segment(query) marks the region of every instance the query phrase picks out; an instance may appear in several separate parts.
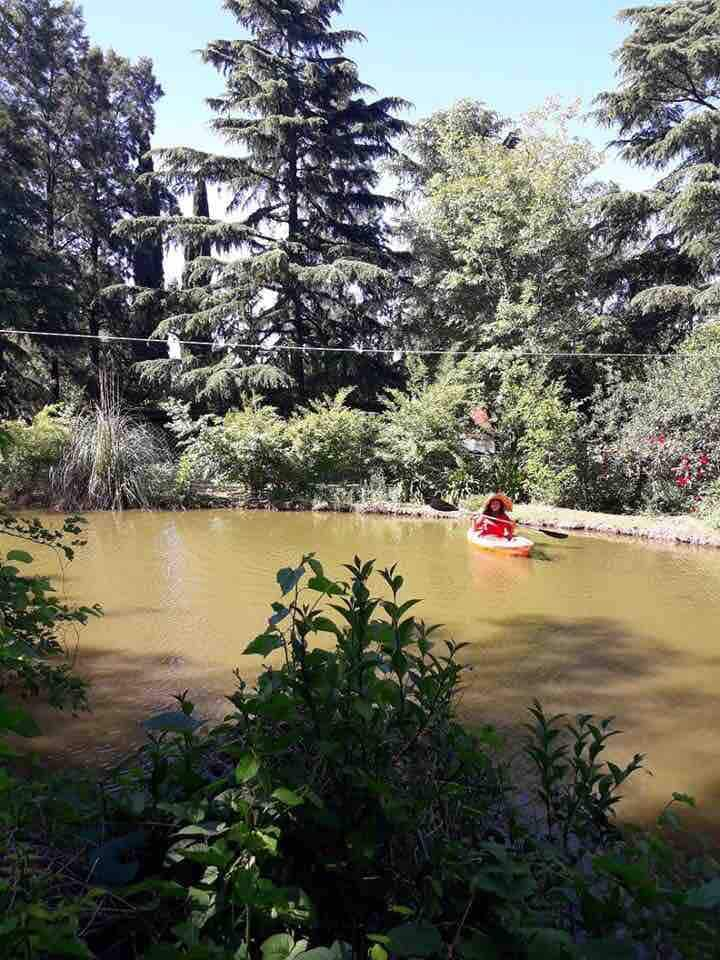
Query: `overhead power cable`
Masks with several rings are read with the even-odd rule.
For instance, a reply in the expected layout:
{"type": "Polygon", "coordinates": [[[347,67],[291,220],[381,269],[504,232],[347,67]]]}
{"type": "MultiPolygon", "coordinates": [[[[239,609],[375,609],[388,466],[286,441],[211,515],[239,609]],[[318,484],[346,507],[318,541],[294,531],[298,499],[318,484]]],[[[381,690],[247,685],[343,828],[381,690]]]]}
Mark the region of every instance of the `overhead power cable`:
{"type": "MultiPolygon", "coordinates": [[[[555,358],[607,359],[618,358],[654,359],[668,358],[668,354],[657,353],[583,352],[557,352],[514,350],[499,351],[494,349],[459,351],[448,349],[443,350],[400,348],[328,347],[324,346],[244,343],[231,343],[224,346],[234,350],[249,350],[266,352],[285,351],[289,352],[344,353],[402,356],[437,356],[450,355],[461,356],[493,354],[497,356],[555,358]]],[[[167,345],[167,341],[153,338],[131,337],[99,334],[97,335],[56,331],[36,331],[17,329],[0,329],[0,335],[20,335],[34,337],[52,337],[76,339],[96,340],[102,342],[131,342],[148,344],[167,345]]],[[[182,340],[175,338],[174,342],[180,345],[191,346],[224,347],[214,341],[190,340],[182,340]]]]}

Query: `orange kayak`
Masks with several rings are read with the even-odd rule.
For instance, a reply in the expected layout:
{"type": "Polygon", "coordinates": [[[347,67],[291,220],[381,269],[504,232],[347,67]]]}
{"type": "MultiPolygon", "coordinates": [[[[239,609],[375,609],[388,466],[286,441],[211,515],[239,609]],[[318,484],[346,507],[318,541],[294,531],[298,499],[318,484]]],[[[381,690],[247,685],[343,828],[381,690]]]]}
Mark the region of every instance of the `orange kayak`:
{"type": "Polygon", "coordinates": [[[531,553],[534,545],[532,541],[524,537],[514,537],[510,539],[499,537],[482,535],[469,528],[467,536],[468,540],[477,548],[499,554],[528,557],[531,553]]]}

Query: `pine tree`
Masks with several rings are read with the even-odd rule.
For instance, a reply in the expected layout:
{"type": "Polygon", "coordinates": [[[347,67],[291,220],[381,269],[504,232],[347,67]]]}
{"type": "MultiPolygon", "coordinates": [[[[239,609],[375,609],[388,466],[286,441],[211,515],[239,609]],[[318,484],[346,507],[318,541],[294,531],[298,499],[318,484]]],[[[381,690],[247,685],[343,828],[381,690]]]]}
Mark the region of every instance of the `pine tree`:
{"type": "MultiPolygon", "coordinates": [[[[362,38],[356,31],[332,29],[333,17],[341,11],[341,0],[225,0],[224,5],[249,35],[239,40],[217,40],[206,47],[202,57],[224,74],[226,93],[208,102],[216,115],[213,126],[236,151],[236,156],[216,156],[187,148],[159,151],[164,180],[172,190],[191,192],[202,182],[222,188],[228,196],[227,221],[198,215],[188,218],[140,219],[119,229],[142,238],[160,235],[204,254],[213,247],[212,278],[208,285],[206,271],[192,271],[180,297],[180,315],[166,320],[157,331],[160,336],[172,328],[189,338],[215,340],[220,348],[208,364],[207,354],[189,359],[177,385],[205,398],[231,396],[267,368],[260,356],[232,346],[253,341],[269,346],[322,346],[365,347],[387,342],[385,304],[394,287],[402,258],[390,249],[384,214],[392,201],[374,192],[379,181],[378,162],[393,154],[392,138],[404,132],[407,125],[394,115],[405,103],[397,98],[366,99],[371,89],[360,81],[356,66],[343,52],[348,43],[362,38]]],[[[331,359],[294,352],[289,366],[301,394],[322,386],[331,359]]]]}
{"type": "MultiPolygon", "coordinates": [[[[10,108],[23,117],[24,133],[33,161],[33,178],[30,188],[35,195],[37,214],[34,229],[33,247],[45,250],[62,264],[66,290],[71,294],[63,300],[59,299],[36,316],[35,328],[68,331],[72,329],[77,306],[76,288],[73,279],[74,238],[78,235],[75,186],[79,133],[78,121],[79,65],[87,53],[88,45],[80,12],[74,3],[45,0],[11,0],[0,7],[0,61],[3,65],[3,94],[10,108]]],[[[60,357],[67,352],[68,340],[36,340],[32,355],[43,357],[51,368],[52,399],[60,399],[60,357]]],[[[77,350],[74,344],[69,352],[77,350]]]]}
{"type": "Polygon", "coordinates": [[[603,222],[633,240],[634,253],[659,266],[657,282],[636,294],[633,304],[640,316],[658,323],[676,318],[676,337],[683,335],[698,316],[715,310],[720,303],[720,286],[714,280],[720,267],[720,8],[719,0],[675,0],[671,3],[625,9],[620,15],[633,29],[616,54],[620,80],[618,89],[598,96],[597,116],[605,125],[618,128],[619,135],[615,142],[626,160],[662,173],[656,187],[639,195],[617,190],[604,200],[603,222]]]}
{"type": "MultiPolygon", "coordinates": [[[[31,169],[26,187],[33,199],[34,215],[26,240],[30,251],[45,251],[62,267],[57,296],[34,312],[33,325],[39,329],[77,333],[126,332],[124,314],[104,296],[107,286],[123,284],[138,266],[144,287],[162,287],[162,253],[157,244],[145,247],[145,273],[140,262],[143,253],[119,241],[112,231],[116,219],[139,212],[157,215],[170,206],[170,198],[156,191],[149,196],[150,206],[138,209],[139,195],[136,182],[142,157],[148,152],[154,124],[154,105],[162,92],[154,76],[151,61],[143,58],[134,64],[111,51],[90,48],[80,8],[67,0],[10,0],[0,10],[0,59],[5,69],[1,95],[14,115],[21,116],[31,169]]],[[[80,383],[93,385],[99,357],[98,341],[89,341],[89,347],[75,340],[52,339],[37,341],[32,355],[44,357],[51,370],[52,398],[59,399],[61,377],[68,374],[80,383]]],[[[143,333],[147,336],[155,323],[146,310],[143,333]]],[[[130,352],[124,349],[121,355],[124,362],[130,352]]]]}
{"type": "MultiPolygon", "coordinates": [[[[53,253],[42,240],[42,209],[34,186],[37,169],[31,143],[27,136],[24,116],[0,94],[0,273],[0,328],[31,330],[42,330],[51,316],[67,313],[71,305],[71,296],[67,286],[68,277],[61,257],[53,253]]],[[[0,419],[30,410],[44,395],[42,355],[32,337],[0,336],[0,419]]]]}

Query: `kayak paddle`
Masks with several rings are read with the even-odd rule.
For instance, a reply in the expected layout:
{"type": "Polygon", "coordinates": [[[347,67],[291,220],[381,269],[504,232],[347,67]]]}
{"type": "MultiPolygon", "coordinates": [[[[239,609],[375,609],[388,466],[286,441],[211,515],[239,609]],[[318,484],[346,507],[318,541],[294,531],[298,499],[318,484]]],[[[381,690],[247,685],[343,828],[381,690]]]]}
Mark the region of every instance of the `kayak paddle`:
{"type": "MultiPolygon", "coordinates": [[[[426,503],[432,508],[440,512],[457,512],[460,508],[436,496],[426,499],[426,503]]],[[[537,528],[527,524],[518,523],[514,521],[515,525],[528,529],[533,529],[551,538],[562,540],[568,539],[568,534],[541,528],[537,528]]]]}

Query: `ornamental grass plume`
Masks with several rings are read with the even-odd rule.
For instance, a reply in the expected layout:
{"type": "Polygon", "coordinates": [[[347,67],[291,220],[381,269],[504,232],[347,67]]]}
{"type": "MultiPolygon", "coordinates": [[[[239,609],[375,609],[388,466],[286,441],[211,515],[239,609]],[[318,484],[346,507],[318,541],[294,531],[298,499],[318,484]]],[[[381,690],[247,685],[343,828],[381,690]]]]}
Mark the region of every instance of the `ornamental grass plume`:
{"type": "Polygon", "coordinates": [[[120,510],[126,507],[148,508],[156,498],[156,466],[170,460],[169,449],[162,436],[146,424],[139,422],[125,406],[121,398],[116,376],[104,369],[99,376],[99,402],[81,413],[74,419],[59,462],[50,472],[51,492],[57,504],[63,509],[120,510]]]}

